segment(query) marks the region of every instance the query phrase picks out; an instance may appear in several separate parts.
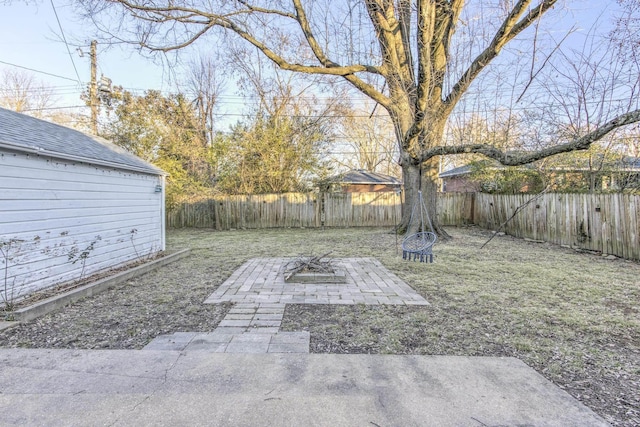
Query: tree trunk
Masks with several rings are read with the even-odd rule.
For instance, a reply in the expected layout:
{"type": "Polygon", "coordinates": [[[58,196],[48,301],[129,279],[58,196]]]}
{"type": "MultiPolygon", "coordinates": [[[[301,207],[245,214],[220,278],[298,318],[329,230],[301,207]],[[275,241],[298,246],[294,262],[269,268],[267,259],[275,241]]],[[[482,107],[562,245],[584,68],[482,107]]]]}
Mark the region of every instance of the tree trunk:
{"type": "Polygon", "coordinates": [[[412,234],[418,231],[419,222],[412,218],[412,214],[418,200],[418,190],[421,186],[420,171],[420,167],[405,160],[402,165],[404,193],[404,203],[402,207],[402,219],[398,231],[400,233],[412,234]]]}
{"type": "Polygon", "coordinates": [[[434,231],[440,238],[445,240],[451,238],[440,224],[437,212],[438,174],[438,161],[435,157],[419,165],[407,162],[402,167],[403,171],[404,191],[405,195],[402,210],[402,221],[398,231],[401,233],[411,234],[421,231],[434,231]],[[427,215],[421,216],[419,201],[421,191],[427,215]]]}
{"type": "Polygon", "coordinates": [[[403,110],[390,110],[390,116],[394,125],[401,150],[400,159],[403,174],[404,194],[404,203],[402,207],[402,220],[397,232],[399,233],[414,234],[421,227],[426,231],[434,231],[441,239],[446,240],[450,238],[440,225],[437,213],[437,198],[439,179],[439,159],[435,157],[419,164],[409,150],[413,147],[419,146],[418,152],[422,149],[440,144],[442,140],[446,121],[446,117],[441,115],[433,115],[429,123],[429,130],[414,139],[416,140],[409,142],[403,141],[408,131],[415,119],[409,107],[403,110]],[[420,214],[419,195],[421,191],[428,217],[421,220],[420,214]]]}

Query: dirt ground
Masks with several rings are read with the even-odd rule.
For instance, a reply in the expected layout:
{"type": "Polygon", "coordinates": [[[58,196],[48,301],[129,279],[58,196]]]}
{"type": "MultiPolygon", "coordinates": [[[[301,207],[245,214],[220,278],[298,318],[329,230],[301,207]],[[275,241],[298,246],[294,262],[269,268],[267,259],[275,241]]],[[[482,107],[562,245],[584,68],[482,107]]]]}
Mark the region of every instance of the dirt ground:
{"type": "Polygon", "coordinates": [[[214,232],[209,230],[173,230],[168,233],[169,249],[192,248],[191,256],[41,318],[0,333],[0,347],[111,349],[140,349],[157,335],[181,331],[212,331],[232,305],[206,305],[202,302],[237,268],[250,258],[325,254],[329,250],[334,257],[374,256],[430,302],[430,307],[376,306],[287,305],[282,330],[292,331],[310,330],[312,353],[358,353],[516,356],[598,413],[614,426],[640,426],[640,263],[608,259],[548,244],[528,242],[507,236],[496,237],[482,250],[478,249],[492,234],[477,228],[451,228],[452,240],[435,244],[436,263],[428,264],[403,261],[398,253],[396,236],[383,229],[302,229],[214,232]]]}

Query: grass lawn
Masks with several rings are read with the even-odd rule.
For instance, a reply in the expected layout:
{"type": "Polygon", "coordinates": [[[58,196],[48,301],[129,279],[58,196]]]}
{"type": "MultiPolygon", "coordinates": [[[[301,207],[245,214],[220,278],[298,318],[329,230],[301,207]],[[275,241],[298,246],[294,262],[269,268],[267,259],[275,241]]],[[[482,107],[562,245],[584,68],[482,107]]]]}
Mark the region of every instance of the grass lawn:
{"type": "Polygon", "coordinates": [[[237,268],[250,258],[321,254],[332,250],[332,257],[375,257],[429,301],[431,306],[373,306],[287,305],[282,329],[291,331],[310,330],[313,353],[360,353],[507,356],[517,357],[607,419],[613,425],[636,426],[640,424],[640,264],[621,260],[609,260],[552,245],[528,242],[506,236],[495,237],[483,250],[478,249],[492,234],[476,228],[449,228],[453,240],[435,245],[436,263],[428,264],[403,261],[397,250],[395,236],[382,229],[295,229],[216,232],[208,230],[173,230],[168,233],[168,248],[192,247],[192,256],[28,324],[0,333],[0,347],[140,348],[158,334],[179,331],[212,331],[231,305],[206,306],[201,303],[237,268]]]}

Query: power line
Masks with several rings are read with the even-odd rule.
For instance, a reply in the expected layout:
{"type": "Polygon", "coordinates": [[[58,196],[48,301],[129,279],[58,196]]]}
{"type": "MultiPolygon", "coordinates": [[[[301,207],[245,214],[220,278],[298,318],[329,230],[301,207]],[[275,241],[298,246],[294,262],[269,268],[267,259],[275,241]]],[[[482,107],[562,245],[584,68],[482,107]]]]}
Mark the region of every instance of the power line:
{"type": "Polygon", "coordinates": [[[51,94],[60,95],[82,94],[82,90],[77,89],[77,85],[73,85],[73,87],[69,87],[40,85],[41,86],[36,86],[24,88],[10,87],[0,87],[0,94],[4,93],[9,94],[13,93],[18,89],[21,93],[30,94],[38,94],[44,91],[51,94]]]}
{"type": "Polygon", "coordinates": [[[3,61],[0,61],[1,64],[3,64],[15,67],[38,73],[43,74],[62,79],[69,80],[74,82],[78,82],[78,80],[58,75],[43,71],[11,63],[3,61]]]}
{"type": "Polygon", "coordinates": [[[82,84],[79,74],[74,61],[73,56],[69,47],[65,34],[58,16],[56,8],[54,4],[53,0],[50,0],[59,28],[61,32],[62,37],[68,52],[71,61],[75,72],[77,77],[77,83],[82,84]]]}
{"type": "MultiPolygon", "coordinates": [[[[483,113],[492,113],[504,111],[505,112],[510,111],[514,112],[532,110],[530,109],[551,108],[560,108],[563,104],[546,104],[548,105],[529,107],[522,107],[486,108],[475,108],[465,111],[454,110],[452,114],[452,118],[463,116],[475,115],[479,115],[483,113]]],[[[370,118],[368,114],[361,115],[359,114],[348,115],[342,114],[287,114],[279,116],[281,117],[292,119],[327,119],[350,118],[363,118],[368,119],[370,118]]],[[[219,112],[213,114],[219,118],[230,117],[249,118],[253,117],[253,113],[231,112],[219,112]]],[[[82,107],[88,107],[85,105],[77,106],[51,107],[45,109],[71,108],[82,107]]],[[[595,105],[600,103],[596,101],[591,101],[584,104],[595,105]]],[[[615,102],[626,101],[624,98],[619,100],[612,100],[615,102]]],[[[228,105],[222,102],[221,106],[228,105]]],[[[24,110],[27,111],[35,111],[33,110],[24,110]]]]}
{"type": "Polygon", "coordinates": [[[26,109],[22,110],[22,112],[30,112],[37,111],[54,110],[64,109],[81,108],[86,108],[89,106],[85,105],[74,105],[72,106],[51,107],[49,107],[26,109]]]}

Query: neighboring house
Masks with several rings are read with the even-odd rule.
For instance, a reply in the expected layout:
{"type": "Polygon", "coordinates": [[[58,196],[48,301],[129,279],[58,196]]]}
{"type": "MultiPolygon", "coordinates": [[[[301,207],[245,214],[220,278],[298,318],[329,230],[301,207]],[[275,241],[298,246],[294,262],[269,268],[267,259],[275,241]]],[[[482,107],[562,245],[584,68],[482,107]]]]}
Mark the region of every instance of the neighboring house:
{"type": "Polygon", "coordinates": [[[0,108],[0,249],[0,297],[11,299],[64,282],[85,277],[99,271],[113,268],[130,261],[143,258],[165,249],[164,204],[165,172],[103,139],[52,123],[0,108]]]}
{"type": "Polygon", "coordinates": [[[480,191],[480,183],[472,181],[471,176],[472,168],[468,165],[457,167],[439,174],[439,178],[441,179],[441,192],[475,192],[480,191]]]}
{"type": "Polygon", "coordinates": [[[339,191],[347,193],[356,192],[381,192],[400,191],[402,187],[402,181],[394,177],[374,172],[364,171],[366,170],[356,169],[329,178],[322,181],[319,185],[322,191],[339,191]]]}
{"type": "Polygon", "coordinates": [[[631,188],[640,189],[640,157],[629,157],[622,158],[617,174],[611,174],[609,185],[610,188],[619,189],[631,188]]]}
{"type": "Polygon", "coordinates": [[[601,158],[595,158],[595,166],[590,168],[587,164],[568,166],[553,166],[545,169],[545,172],[549,174],[558,185],[571,186],[582,189],[588,189],[594,191],[619,191],[635,189],[640,189],[640,158],[628,156],[614,160],[602,162],[601,158]]]}
{"type": "Polygon", "coordinates": [[[503,185],[511,179],[510,185],[514,187],[509,189],[518,192],[529,192],[538,187],[543,177],[545,181],[551,183],[551,189],[557,191],[616,191],[640,189],[640,158],[634,157],[626,157],[590,168],[586,164],[562,165],[555,164],[538,169],[532,165],[508,168],[500,165],[488,166],[482,177],[473,176],[474,169],[470,164],[454,168],[439,174],[442,192],[458,192],[495,191],[499,181],[503,185]]]}

